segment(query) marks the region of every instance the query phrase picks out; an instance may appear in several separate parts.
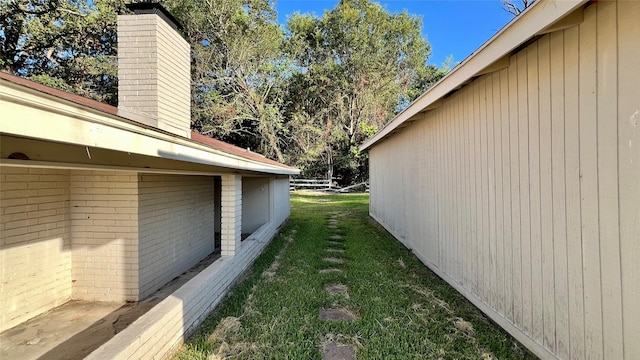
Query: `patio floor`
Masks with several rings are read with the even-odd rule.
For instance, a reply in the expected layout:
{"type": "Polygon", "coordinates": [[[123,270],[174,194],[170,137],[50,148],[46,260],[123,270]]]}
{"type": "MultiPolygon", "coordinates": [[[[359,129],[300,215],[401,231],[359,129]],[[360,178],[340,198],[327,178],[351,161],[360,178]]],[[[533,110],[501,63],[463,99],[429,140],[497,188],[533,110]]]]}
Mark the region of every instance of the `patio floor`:
{"type": "Polygon", "coordinates": [[[127,303],[70,301],[59,307],[4,332],[0,334],[0,359],[19,359],[28,360],[37,359],[58,360],[67,360],[82,359],[106,342],[156,305],[220,257],[218,250],[144,300],[136,303],[127,303]]]}

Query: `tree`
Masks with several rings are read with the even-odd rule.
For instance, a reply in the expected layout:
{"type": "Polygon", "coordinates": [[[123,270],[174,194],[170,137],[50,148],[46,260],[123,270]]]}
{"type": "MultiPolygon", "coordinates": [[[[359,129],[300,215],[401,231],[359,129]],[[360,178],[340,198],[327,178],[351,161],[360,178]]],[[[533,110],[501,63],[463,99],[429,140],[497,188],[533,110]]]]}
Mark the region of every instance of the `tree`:
{"type": "Polygon", "coordinates": [[[229,0],[221,1],[193,0],[168,1],[173,14],[180,20],[192,45],[194,96],[193,103],[192,124],[199,131],[258,151],[267,156],[283,162],[283,138],[287,136],[282,109],[284,101],[285,82],[289,72],[289,61],[282,54],[283,30],[277,23],[275,11],[268,0],[229,0]]]}
{"type": "Polygon", "coordinates": [[[503,9],[513,15],[516,16],[523,12],[527,8],[531,6],[535,0],[500,0],[503,5],[503,9]]]}
{"type": "Polygon", "coordinates": [[[368,0],[343,0],[332,10],[327,12],[320,18],[310,15],[295,14],[288,22],[288,49],[295,62],[295,72],[291,79],[289,116],[292,120],[291,132],[299,136],[294,139],[299,151],[295,153],[297,164],[309,173],[317,175],[319,168],[331,178],[334,168],[345,183],[366,175],[366,160],[357,147],[360,143],[388,121],[394,114],[424,91],[432,83],[438,71],[436,67],[425,65],[430,53],[430,47],[421,33],[421,19],[405,12],[391,14],[379,4],[368,0]]]}
{"type": "Polygon", "coordinates": [[[124,8],[124,0],[95,0],[91,2],[78,0],[4,0],[0,9],[0,68],[5,71],[35,80],[50,86],[113,104],[117,102],[116,27],[116,14],[124,8]]]}

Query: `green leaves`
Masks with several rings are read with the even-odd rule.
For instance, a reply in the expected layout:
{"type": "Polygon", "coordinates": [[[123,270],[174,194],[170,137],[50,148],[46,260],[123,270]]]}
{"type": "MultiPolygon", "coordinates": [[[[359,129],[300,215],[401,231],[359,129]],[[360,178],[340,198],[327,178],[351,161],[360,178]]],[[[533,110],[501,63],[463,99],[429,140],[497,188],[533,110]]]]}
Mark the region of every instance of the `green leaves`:
{"type": "Polygon", "coordinates": [[[221,1],[195,0],[172,0],[167,2],[171,11],[181,22],[193,46],[192,50],[194,83],[193,125],[197,130],[211,134],[219,138],[253,150],[280,161],[284,161],[283,148],[286,132],[282,110],[289,64],[282,52],[284,36],[283,30],[276,22],[276,14],[268,0],[235,0],[221,1]]]}
{"type": "Polygon", "coordinates": [[[116,40],[116,13],[124,7],[124,0],[97,0],[92,2],[76,0],[58,0],[54,1],[32,0],[13,0],[0,7],[0,45],[0,65],[3,70],[42,82],[48,85],[112,104],[117,101],[116,54],[115,46],[116,40]]]}
{"type": "MultiPolygon", "coordinates": [[[[290,85],[294,97],[289,112],[293,114],[305,114],[299,118],[307,119],[308,123],[304,124],[297,122],[291,124],[295,132],[296,127],[315,125],[324,129],[323,136],[317,138],[315,148],[324,147],[324,159],[330,168],[334,157],[340,158],[336,170],[343,178],[366,177],[366,160],[358,157],[350,150],[369,137],[380,128],[404,105],[418,96],[425,84],[431,84],[433,72],[425,65],[431,49],[421,33],[421,19],[406,13],[390,13],[378,3],[367,0],[343,0],[332,10],[327,12],[320,18],[305,14],[295,14],[288,21],[287,50],[296,63],[295,72],[290,85]]],[[[317,176],[321,173],[310,173],[306,176],[317,176]]]]}
{"type": "MultiPolygon", "coordinates": [[[[368,0],[343,0],[332,10],[319,16],[297,13],[289,18],[286,29],[278,23],[272,0],[164,0],[164,4],[183,26],[183,34],[192,45],[192,127],[196,130],[302,168],[306,177],[337,176],[346,183],[367,178],[367,158],[354,149],[447,72],[448,65],[440,68],[426,64],[431,49],[421,33],[422,18],[405,13],[391,13],[377,2],[368,0]]],[[[116,14],[124,12],[124,0],[2,0],[0,8],[0,65],[4,70],[27,77],[51,86],[112,104],[117,102],[116,45],[116,14]]]]}

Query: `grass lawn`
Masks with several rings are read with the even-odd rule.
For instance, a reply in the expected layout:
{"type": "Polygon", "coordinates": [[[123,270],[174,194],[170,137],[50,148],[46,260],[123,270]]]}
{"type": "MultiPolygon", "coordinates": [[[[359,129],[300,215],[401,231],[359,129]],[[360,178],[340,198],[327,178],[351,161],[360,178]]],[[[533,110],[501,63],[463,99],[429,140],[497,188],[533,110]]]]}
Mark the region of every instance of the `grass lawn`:
{"type": "Polygon", "coordinates": [[[357,359],[491,359],[532,358],[509,335],[492,323],[475,307],[429,270],[403,246],[368,217],[368,195],[357,194],[316,196],[301,194],[292,195],[292,213],[290,219],[260,258],[191,339],[175,354],[175,359],[211,359],[226,358],[269,359],[320,359],[322,346],[331,341],[354,345],[357,359]],[[319,320],[320,309],[347,309],[358,318],[354,322],[319,320]],[[337,284],[346,285],[347,294],[329,294],[324,287],[337,284]],[[327,256],[344,259],[344,263],[336,264],[326,261],[327,256]],[[329,242],[331,235],[343,235],[334,245],[329,242]],[[337,221],[337,229],[330,229],[332,215],[337,221]],[[328,268],[339,268],[342,272],[319,272],[328,268]],[[335,252],[326,252],[330,246],[335,252]]]}

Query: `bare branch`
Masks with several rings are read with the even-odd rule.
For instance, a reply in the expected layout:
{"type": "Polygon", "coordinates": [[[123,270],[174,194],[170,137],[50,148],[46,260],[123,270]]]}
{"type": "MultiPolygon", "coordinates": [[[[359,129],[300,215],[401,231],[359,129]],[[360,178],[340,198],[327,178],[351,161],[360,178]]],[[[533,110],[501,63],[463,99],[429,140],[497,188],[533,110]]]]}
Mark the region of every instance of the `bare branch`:
{"type": "Polygon", "coordinates": [[[535,0],[500,0],[503,6],[503,9],[509,13],[515,16],[519,15],[521,13],[526,9],[532,5],[535,0]]]}

